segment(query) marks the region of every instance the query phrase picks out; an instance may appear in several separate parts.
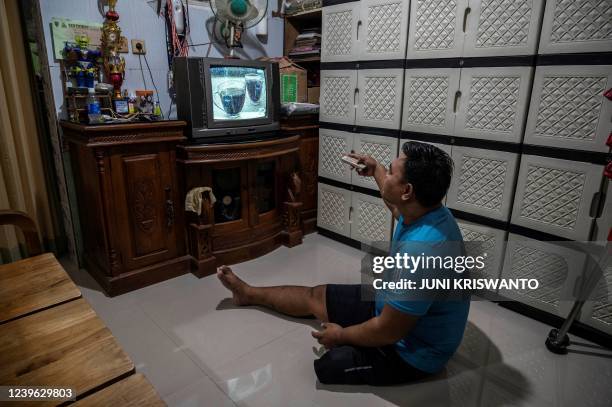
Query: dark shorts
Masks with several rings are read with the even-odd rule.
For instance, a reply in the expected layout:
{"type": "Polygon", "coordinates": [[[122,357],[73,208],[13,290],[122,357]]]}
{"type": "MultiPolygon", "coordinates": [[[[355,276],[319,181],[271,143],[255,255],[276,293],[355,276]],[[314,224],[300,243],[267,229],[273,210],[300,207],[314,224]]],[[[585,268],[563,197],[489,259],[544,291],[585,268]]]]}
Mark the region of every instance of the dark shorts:
{"type": "MultiPolygon", "coordinates": [[[[326,384],[366,384],[378,386],[404,383],[419,380],[429,375],[429,374],[413,367],[406,363],[397,352],[394,345],[375,348],[357,347],[345,345],[333,348],[325,353],[320,359],[314,361],[314,369],[320,382],[326,384]]],[[[372,318],[375,312],[374,301],[361,301],[362,291],[362,285],[341,285],[329,284],[326,290],[326,304],[329,321],[345,327],[362,323],[372,318]]]]}

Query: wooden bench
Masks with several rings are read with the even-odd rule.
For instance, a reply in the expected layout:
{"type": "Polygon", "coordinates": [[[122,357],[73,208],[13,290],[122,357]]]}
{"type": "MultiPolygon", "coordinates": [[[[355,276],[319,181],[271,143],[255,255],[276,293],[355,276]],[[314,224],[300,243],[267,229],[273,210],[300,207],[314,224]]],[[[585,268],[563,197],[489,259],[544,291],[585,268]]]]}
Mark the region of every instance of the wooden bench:
{"type": "Polygon", "coordinates": [[[157,407],[166,405],[159,397],[158,393],[148,381],[143,374],[137,373],[87,397],[75,403],[74,406],[83,407],[95,407],[120,406],[124,407],[137,406],[157,407]]]}
{"type": "Polygon", "coordinates": [[[81,297],[81,293],[51,252],[0,266],[0,324],[58,305],[81,297]]]}
{"type": "MultiPolygon", "coordinates": [[[[51,252],[39,255],[40,245],[34,222],[23,213],[11,211],[0,211],[0,224],[10,223],[24,228],[28,253],[37,256],[0,266],[0,386],[43,386],[47,388],[71,388],[80,405],[118,406],[133,405],[161,406],[165,405],[155,390],[142,374],[135,374],[134,364],[121,348],[109,330],[87,302],[81,296],[80,291],[51,252]]],[[[20,401],[19,405],[58,405],[63,401],[47,400],[43,401],[20,401]]]]}
{"type": "Polygon", "coordinates": [[[0,386],[33,386],[66,387],[72,388],[78,398],[134,373],[134,364],[121,348],[109,330],[84,299],[77,299],[12,321],[0,326],[0,386]]]}

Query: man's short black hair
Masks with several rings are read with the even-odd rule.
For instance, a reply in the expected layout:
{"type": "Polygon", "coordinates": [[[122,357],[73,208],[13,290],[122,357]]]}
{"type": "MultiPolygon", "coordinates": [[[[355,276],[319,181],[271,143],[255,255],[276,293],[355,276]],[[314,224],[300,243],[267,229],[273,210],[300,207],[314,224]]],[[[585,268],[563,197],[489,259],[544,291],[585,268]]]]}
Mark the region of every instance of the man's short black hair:
{"type": "Polygon", "coordinates": [[[453,171],[453,161],[447,153],[440,149],[430,144],[412,141],[403,144],[402,151],[407,157],[405,162],[403,178],[406,183],[412,184],[417,201],[425,207],[431,207],[440,203],[446,194],[450,185],[453,171]]]}

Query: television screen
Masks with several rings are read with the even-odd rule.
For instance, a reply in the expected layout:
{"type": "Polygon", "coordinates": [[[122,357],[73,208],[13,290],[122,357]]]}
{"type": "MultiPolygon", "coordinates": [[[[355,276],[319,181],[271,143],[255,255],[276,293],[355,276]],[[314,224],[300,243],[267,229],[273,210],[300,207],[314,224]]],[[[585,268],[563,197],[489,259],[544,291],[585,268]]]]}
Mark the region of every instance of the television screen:
{"type": "Polygon", "coordinates": [[[267,87],[265,70],[261,68],[236,66],[228,66],[210,65],[210,78],[213,106],[213,121],[233,120],[231,121],[267,118],[267,87]]]}

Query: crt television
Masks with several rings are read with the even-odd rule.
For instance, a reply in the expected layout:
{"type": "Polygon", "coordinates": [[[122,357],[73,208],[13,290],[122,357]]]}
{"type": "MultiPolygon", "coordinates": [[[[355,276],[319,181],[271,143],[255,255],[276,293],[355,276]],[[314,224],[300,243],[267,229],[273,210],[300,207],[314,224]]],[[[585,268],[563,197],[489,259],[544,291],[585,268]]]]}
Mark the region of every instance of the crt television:
{"type": "Polygon", "coordinates": [[[239,139],[240,135],[256,134],[264,132],[273,132],[279,129],[278,117],[280,108],[279,73],[278,64],[271,62],[197,57],[176,57],[174,61],[174,81],[176,94],[177,118],[188,122],[190,137],[204,141],[208,138],[221,138],[227,141],[228,137],[239,139]]]}

